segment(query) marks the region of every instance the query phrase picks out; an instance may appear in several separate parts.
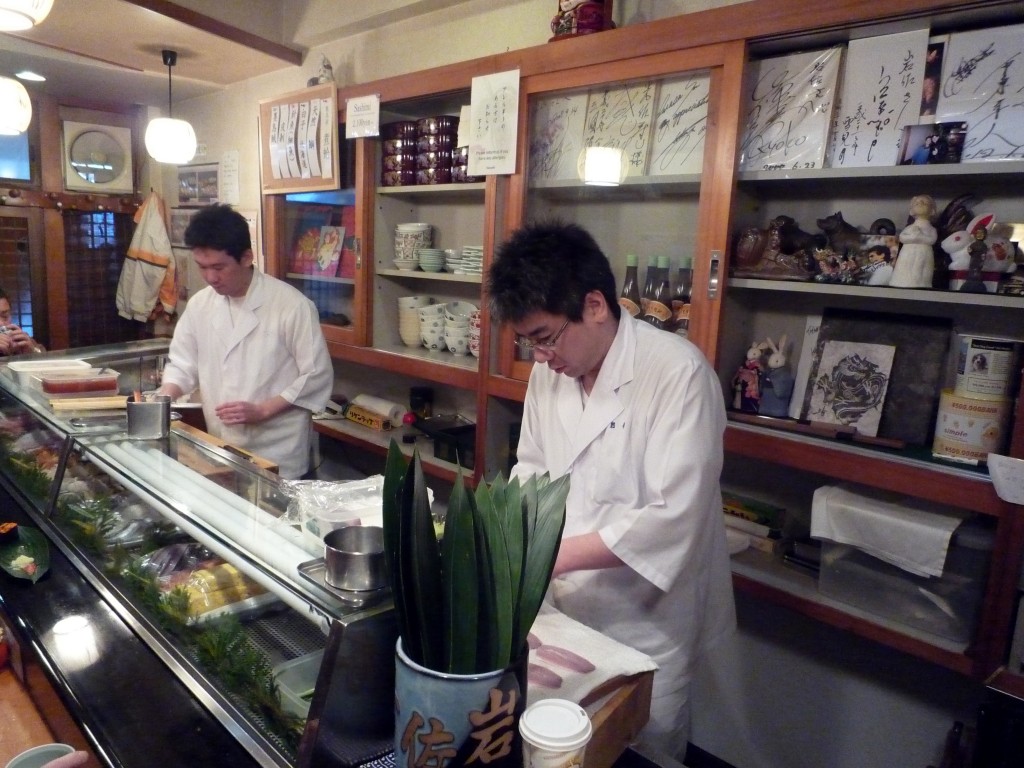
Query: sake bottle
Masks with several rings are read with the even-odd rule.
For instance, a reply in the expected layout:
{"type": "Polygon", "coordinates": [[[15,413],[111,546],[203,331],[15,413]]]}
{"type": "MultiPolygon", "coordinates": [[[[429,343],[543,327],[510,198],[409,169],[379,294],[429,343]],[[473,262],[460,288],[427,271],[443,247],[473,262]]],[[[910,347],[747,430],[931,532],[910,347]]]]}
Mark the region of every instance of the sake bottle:
{"type": "Polygon", "coordinates": [[[666,327],[672,316],[670,307],[671,303],[671,293],[669,273],[669,261],[667,256],[658,256],[657,261],[657,273],[652,285],[645,308],[643,319],[655,327],[662,329],[666,327]]]}
{"type": "Polygon", "coordinates": [[[619,305],[633,317],[637,317],[641,312],[641,301],[640,288],[638,282],[638,257],[629,253],[626,257],[626,273],[619,299],[619,305]]]}
{"type": "Polygon", "coordinates": [[[692,256],[682,256],[680,262],[676,284],[671,303],[673,328],[675,333],[685,338],[688,334],[692,287],[692,256]]]}

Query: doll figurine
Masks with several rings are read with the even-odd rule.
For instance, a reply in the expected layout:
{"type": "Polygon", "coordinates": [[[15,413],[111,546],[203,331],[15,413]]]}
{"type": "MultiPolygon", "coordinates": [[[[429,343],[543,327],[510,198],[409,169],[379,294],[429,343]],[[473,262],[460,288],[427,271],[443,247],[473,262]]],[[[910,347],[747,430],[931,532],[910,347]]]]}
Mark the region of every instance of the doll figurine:
{"type": "Polygon", "coordinates": [[[761,396],[762,379],[765,369],[763,357],[768,346],[763,342],[753,342],[746,352],[745,360],[735,375],[732,382],[734,395],[733,409],[750,413],[758,413],[761,396]]]}
{"type": "Polygon", "coordinates": [[[767,337],[767,343],[771,351],[767,361],[767,370],[763,376],[759,409],[759,414],[775,417],[784,418],[788,416],[789,405],[794,385],[794,375],[788,370],[786,353],[787,337],[784,333],[776,346],[771,337],[767,337]]]}
{"type": "Polygon", "coordinates": [[[899,234],[901,244],[889,283],[893,287],[916,288],[931,288],[934,271],[934,253],[933,246],[939,236],[930,219],[936,214],[936,203],[930,195],[918,195],[911,200],[910,215],[914,220],[899,234]]]}

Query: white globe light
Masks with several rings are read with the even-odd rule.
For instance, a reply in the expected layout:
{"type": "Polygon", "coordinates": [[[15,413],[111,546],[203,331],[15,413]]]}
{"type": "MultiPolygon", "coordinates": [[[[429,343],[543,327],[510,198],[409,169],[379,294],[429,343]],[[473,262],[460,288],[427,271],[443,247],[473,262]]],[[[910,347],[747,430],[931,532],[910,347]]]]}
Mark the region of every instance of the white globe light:
{"type": "Polygon", "coordinates": [[[31,121],[32,111],[31,102],[27,91],[23,85],[15,80],[5,77],[0,77],[0,135],[17,135],[26,131],[31,121]]]}
{"type": "Polygon", "coordinates": [[[17,31],[29,29],[44,20],[52,8],[53,0],[0,0],[0,31],[17,31]]]}
{"type": "Polygon", "coordinates": [[[145,143],[147,151],[152,158],[158,162],[170,164],[183,164],[192,160],[197,150],[197,140],[193,127],[187,121],[173,118],[156,118],[150,121],[145,134],[145,143]]]}

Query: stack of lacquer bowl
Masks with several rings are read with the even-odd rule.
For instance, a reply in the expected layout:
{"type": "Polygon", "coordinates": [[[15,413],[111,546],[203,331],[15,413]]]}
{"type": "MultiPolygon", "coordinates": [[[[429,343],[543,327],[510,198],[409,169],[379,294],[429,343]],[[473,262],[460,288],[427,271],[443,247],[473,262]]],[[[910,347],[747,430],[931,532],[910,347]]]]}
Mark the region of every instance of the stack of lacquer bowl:
{"type": "Polygon", "coordinates": [[[459,117],[443,115],[441,116],[424,118],[417,121],[416,158],[416,183],[421,185],[446,184],[452,182],[452,156],[457,134],[459,117]]]}
{"type": "Polygon", "coordinates": [[[417,121],[399,121],[381,125],[382,148],[381,186],[399,186],[414,185],[416,181],[417,155],[417,121]]]}

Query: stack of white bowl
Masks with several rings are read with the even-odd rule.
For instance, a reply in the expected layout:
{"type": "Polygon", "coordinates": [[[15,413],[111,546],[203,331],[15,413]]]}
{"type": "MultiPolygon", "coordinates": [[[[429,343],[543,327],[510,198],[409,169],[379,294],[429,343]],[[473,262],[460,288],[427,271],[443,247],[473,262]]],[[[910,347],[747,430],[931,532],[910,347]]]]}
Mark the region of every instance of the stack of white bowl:
{"type": "Polygon", "coordinates": [[[479,309],[470,313],[470,325],[469,348],[470,352],[474,357],[479,358],[480,354],[481,311],[479,309]]]}
{"type": "Polygon", "coordinates": [[[468,354],[470,350],[470,337],[471,331],[470,324],[471,314],[479,309],[476,305],[465,301],[454,301],[446,304],[444,314],[444,340],[449,351],[458,356],[462,356],[468,354]]]}
{"type": "Polygon", "coordinates": [[[445,261],[445,271],[451,273],[455,273],[461,265],[461,251],[454,249],[444,249],[445,261]]]}
{"type": "Polygon", "coordinates": [[[399,335],[404,345],[411,347],[417,347],[422,345],[419,309],[433,304],[434,298],[427,296],[408,296],[398,298],[399,318],[399,335]]]}
{"type": "Polygon", "coordinates": [[[415,223],[402,223],[397,225],[395,231],[395,260],[408,260],[417,258],[416,250],[420,248],[430,248],[432,241],[432,224],[419,222],[415,223]]]}
{"type": "Polygon", "coordinates": [[[420,336],[422,345],[430,350],[445,350],[445,304],[437,303],[418,308],[420,336]]]}
{"type": "Polygon", "coordinates": [[[440,249],[430,248],[418,248],[416,252],[420,269],[426,272],[441,272],[444,268],[445,260],[444,251],[440,249]]]}

